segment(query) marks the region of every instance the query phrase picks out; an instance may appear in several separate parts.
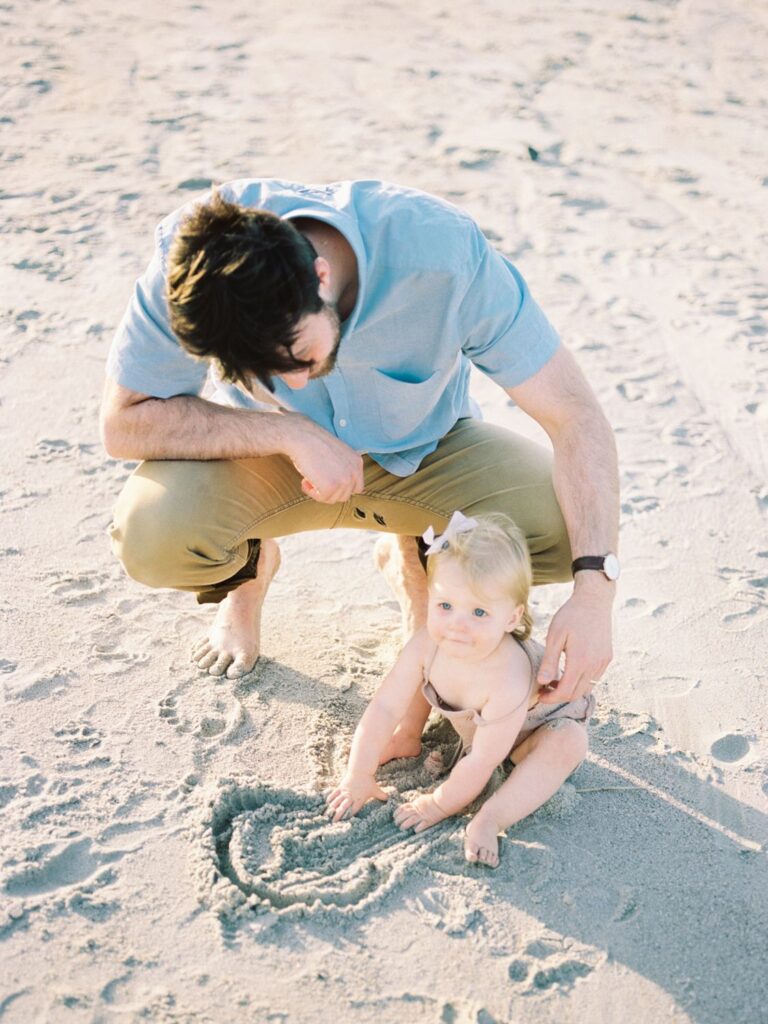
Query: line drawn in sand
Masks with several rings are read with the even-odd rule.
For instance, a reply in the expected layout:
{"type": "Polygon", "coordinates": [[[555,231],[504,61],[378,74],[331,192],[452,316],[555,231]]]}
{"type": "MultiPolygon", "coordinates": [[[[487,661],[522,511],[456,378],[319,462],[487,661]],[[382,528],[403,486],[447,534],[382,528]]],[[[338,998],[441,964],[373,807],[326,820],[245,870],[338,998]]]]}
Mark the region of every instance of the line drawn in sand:
{"type": "MultiPolygon", "coordinates": [[[[394,760],[378,770],[379,781],[391,794],[387,803],[372,801],[348,821],[330,822],[321,789],[341,774],[347,741],[330,703],[318,718],[309,751],[317,770],[315,783],[297,790],[236,778],[224,779],[211,800],[198,836],[195,872],[202,906],[216,914],[225,928],[248,922],[259,931],[282,920],[310,919],[342,922],[368,914],[414,870],[453,876],[471,876],[485,869],[466,865],[462,839],[466,818],[505,777],[498,768],[484,791],[465,811],[418,835],[400,830],[392,820],[396,804],[433,787],[437,779],[427,763],[431,755],[440,752],[445,767],[451,763],[458,739],[447,720],[431,720],[423,737],[423,751],[420,757],[394,760]]],[[[577,797],[573,786],[568,784],[536,814],[545,817],[567,814],[577,797]]],[[[447,928],[459,927],[448,907],[433,901],[428,916],[445,917],[447,928]]],[[[477,921],[461,921],[465,929],[477,921]]]]}
{"type": "Polygon", "coordinates": [[[367,805],[354,819],[334,824],[327,818],[323,797],[315,793],[229,779],[222,783],[201,829],[197,873],[201,903],[229,925],[249,919],[266,927],[279,921],[306,918],[344,920],[365,915],[400,884],[407,872],[426,857],[459,856],[460,848],[450,839],[459,826],[454,818],[432,829],[428,837],[400,832],[392,818],[392,803],[367,805]]]}

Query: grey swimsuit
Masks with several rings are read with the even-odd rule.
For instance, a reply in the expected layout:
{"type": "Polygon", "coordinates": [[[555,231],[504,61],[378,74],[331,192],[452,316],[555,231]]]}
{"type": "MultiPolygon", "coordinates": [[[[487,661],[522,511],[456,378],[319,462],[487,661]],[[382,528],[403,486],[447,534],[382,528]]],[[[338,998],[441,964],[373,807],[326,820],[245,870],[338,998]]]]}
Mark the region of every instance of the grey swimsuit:
{"type": "MultiPolygon", "coordinates": [[[[443,700],[429,680],[429,673],[437,650],[436,646],[429,660],[425,665],[422,692],[428,703],[449,721],[460,738],[460,744],[448,767],[452,767],[460,757],[469,752],[477,729],[502,720],[518,712],[516,707],[506,715],[491,721],[484,720],[476,710],[455,708],[443,700]]],[[[546,724],[568,719],[586,723],[593,713],[595,706],[594,696],[590,694],[574,701],[557,704],[543,704],[537,701],[529,706],[527,715],[520,731],[514,741],[510,753],[538,728],[546,724]]],[[[526,653],[531,664],[531,682],[526,700],[530,700],[536,689],[536,676],[544,651],[543,645],[530,639],[525,641],[517,641],[526,653]]]]}

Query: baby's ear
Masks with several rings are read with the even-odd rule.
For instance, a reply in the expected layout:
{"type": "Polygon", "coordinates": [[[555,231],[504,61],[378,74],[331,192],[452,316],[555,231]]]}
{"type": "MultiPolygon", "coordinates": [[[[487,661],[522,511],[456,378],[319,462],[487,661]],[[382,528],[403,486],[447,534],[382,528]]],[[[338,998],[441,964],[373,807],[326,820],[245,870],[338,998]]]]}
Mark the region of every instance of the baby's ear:
{"type": "Polygon", "coordinates": [[[505,628],[505,631],[511,633],[519,626],[524,614],[525,608],[523,604],[519,604],[515,610],[513,615],[508,622],[505,628]]]}

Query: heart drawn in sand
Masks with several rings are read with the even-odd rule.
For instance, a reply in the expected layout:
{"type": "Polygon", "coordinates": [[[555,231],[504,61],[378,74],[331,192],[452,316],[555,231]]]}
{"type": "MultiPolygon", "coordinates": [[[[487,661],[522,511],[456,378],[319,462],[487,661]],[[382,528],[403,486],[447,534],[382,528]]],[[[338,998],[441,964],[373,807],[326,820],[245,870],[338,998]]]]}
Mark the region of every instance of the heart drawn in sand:
{"type": "Polygon", "coordinates": [[[228,780],[221,788],[203,828],[202,903],[224,918],[269,912],[280,917],[342,917],[363,915],[397,886],[409,869],[448,840],[456,825],[449,822],[433,830],[428,837],[401,832],[392,821],[392,803],[367,805],[353,820],[332,824],[325,813],[322,795],[256,784],[248,786],[228,780]]]}

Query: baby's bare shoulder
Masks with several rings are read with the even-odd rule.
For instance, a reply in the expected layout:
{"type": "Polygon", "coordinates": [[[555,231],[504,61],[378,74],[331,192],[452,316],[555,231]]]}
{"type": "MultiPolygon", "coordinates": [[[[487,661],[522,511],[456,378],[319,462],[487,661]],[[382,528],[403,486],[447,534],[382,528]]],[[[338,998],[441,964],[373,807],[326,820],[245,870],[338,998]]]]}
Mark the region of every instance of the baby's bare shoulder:
{"type": "Polygon", "coordinates": [[[493,719],[510,713],[514,710],[527,705],[527,699],[531,691],[532,681],[531,662],[523,649],[513,640],[511,645],[501,652],[490,668],[488,679],[487,698],[482,713],[484,718],[493,719]]]}

